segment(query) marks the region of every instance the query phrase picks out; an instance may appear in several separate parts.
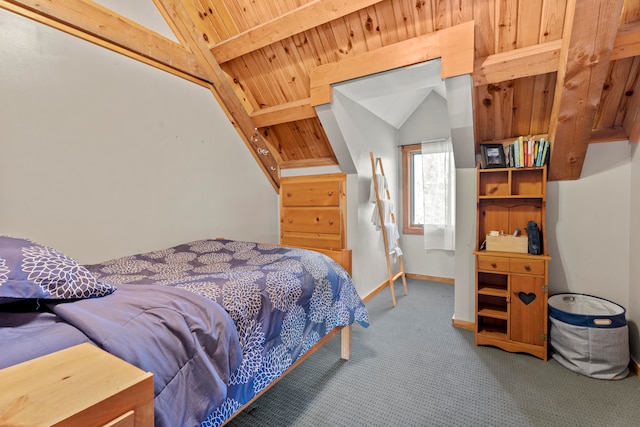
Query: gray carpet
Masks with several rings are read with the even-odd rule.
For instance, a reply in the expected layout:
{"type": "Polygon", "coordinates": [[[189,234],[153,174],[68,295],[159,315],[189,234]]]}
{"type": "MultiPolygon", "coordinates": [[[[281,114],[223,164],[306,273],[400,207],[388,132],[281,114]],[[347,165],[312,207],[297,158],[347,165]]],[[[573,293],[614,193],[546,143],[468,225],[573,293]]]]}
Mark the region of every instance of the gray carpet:
{"type": "Polygon", "coordinates": [[[397,308],[392,308],[389,289],[385,289],[367,304],[372,325],[367,330],[356,324],[353,329],[353,355],[350,361],[340,361],[339,336],[335,337],[228,424],[232,426],[476,426],[640,426],[640,378],[632,375],[620,381],[598,380],[574,373],[551,359],[546,362],[529,355],[508,353],[492,347],[475,347],[472,332],[452,327],[453,301],[453,285],[440,283],[409,280],[409,296],[404,298],[400,281],[396,284],[397,308]]]}

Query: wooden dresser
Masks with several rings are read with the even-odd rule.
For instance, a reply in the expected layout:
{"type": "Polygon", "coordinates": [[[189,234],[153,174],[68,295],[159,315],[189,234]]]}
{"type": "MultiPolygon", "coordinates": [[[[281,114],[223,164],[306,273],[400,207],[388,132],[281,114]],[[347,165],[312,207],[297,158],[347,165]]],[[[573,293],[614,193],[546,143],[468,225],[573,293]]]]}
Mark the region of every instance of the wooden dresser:
{"type": "Polygon", "coordinates": [[[19,426],[73,426],[150,427],[154,426],[153,389],[153,375],[142,370],[90,344],[82,344],[73,347],[0,370],[0,425],[19,426]]]}
{"type": "Polygon", "coordinates": [[[334,250],[346,248],[346,175],[342,173],[327,174],[281,178],[280,195],[280,244],[334,250]]]}

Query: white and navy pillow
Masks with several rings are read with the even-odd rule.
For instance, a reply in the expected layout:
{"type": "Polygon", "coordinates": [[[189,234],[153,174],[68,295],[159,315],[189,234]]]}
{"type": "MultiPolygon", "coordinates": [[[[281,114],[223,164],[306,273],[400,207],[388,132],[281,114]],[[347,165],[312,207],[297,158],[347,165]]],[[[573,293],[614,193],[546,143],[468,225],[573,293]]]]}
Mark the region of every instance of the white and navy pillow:
{"type": "Polygon", "coordinates": [[[109,284],[98,281],[88,270],[73,259],[53,249],[25,239],[6,236],[0,236],[0,304],[13,302],[26,299],[68,300],[105,296],[113,292],[116,288],[109,284]]]}

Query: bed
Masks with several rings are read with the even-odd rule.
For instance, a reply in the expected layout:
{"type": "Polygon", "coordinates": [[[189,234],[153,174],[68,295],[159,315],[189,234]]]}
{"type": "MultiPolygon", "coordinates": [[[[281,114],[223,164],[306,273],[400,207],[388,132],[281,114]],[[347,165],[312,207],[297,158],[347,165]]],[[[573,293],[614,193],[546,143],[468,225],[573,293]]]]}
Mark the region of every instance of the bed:
{"type": "MultiPolygon", "coordinates": [[[[342,328],[349,332],[353,322],[368,327],[368,315],[349,274],[336,260],[350,260],[343,251],[327,254],[307,249],[220,239],[199,240],[156,251],[116,259],[93,265],[83,266],[56,250],[25,239],[2,236],[0,242],[0,338],[3,348],[0,358],[0,368],[8,366],[84,342],[89,342],[154,375],[154,424],[161,426],[221,426],[272,385],[323,342],[342,328]]],[[[350,345],[350,335],[343,335],[343,344],[350,345]]],[[[343,347],[343,357],[348,357],[349,349],[343,347]]]]}

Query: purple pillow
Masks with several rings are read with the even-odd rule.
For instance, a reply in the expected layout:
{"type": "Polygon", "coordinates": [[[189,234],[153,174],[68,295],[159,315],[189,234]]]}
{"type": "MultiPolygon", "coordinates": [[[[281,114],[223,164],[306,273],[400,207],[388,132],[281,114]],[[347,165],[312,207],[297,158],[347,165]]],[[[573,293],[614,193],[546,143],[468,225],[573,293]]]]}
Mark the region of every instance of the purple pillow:
{"type": "Polygon", "coordinates": [[[25,239],[4,236],[0,236],[0,303],[6,303],[26,299],[80,299],[105,296],[113,292],[116,288],[109,284],[99,282],[87,269],[71,258],[53,249],[25,239]]]}

